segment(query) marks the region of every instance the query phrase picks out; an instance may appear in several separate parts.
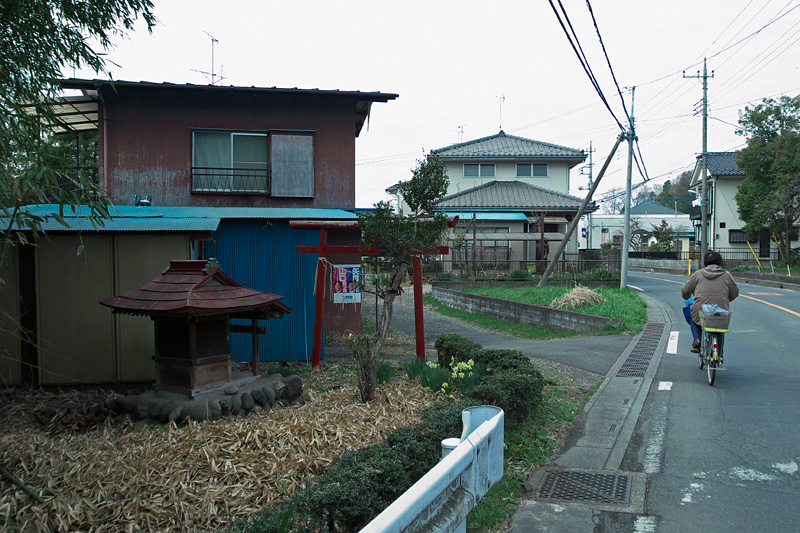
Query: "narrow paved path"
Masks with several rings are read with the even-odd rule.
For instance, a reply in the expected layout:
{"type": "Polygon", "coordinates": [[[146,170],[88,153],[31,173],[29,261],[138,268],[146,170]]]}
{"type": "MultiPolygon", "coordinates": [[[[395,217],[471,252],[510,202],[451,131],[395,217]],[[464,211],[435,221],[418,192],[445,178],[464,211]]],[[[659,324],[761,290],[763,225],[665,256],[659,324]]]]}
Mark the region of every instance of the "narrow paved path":
{"type": "MultiPolygon", "coordinates": [[[[454,333],[478,343],[485,348],[500,349],[516,349],[529,356],[558,362],[603,375],[607,373],[630,342],[633,336],[627,335],[593,336],[541,341],[519,339],[483,329],[454,318],[447,317],[434,312],[431,308],[425,307],[424,314],[425,342],[430,348],[440,334],[454,333]]],[[[410,338],[415,338],[413,295],[410,289],[395,300],[393,319],[390,328],[397,333],[410,338]]],[[[362,302],[362,311],[365,316],[375,320],[375,297],[366,293],[362,302]]]]}

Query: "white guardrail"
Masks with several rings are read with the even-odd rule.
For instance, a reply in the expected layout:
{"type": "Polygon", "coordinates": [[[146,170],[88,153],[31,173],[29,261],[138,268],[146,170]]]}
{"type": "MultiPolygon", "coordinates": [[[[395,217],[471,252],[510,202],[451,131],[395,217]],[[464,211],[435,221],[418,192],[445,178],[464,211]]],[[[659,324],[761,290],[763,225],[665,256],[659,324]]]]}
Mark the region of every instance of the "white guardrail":
{"type": "Polygon", "coordinates": [[[402,533],[419,532],[466,533],[466,516],[487,492],[503,475],[504,427],[504,413],[502,409],[492,406],[476,406],[462,410],[463,430],[461,438],[449,438],[442,441],[442,460],[386,509],[362,529],[360,533],[402,533]]]}

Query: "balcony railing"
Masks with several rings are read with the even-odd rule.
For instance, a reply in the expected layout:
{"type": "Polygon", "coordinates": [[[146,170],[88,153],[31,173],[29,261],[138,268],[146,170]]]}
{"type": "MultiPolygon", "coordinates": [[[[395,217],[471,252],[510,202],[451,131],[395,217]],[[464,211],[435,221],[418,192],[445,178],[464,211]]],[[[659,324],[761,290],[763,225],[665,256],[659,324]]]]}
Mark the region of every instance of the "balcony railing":
{"type": "Polygon", "coordinates": [[[192,192],[201,193],[232,194],[269,194],[269,184],[268,173],[266,169],[238,169],[226,168],[192,167],[192,192]]]}

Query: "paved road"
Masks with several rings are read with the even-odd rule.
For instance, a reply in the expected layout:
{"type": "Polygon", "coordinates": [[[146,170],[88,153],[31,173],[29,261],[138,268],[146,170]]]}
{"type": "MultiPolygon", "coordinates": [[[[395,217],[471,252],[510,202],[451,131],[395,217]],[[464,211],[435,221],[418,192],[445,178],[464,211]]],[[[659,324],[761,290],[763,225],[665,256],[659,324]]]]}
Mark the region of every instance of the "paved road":
{"type": "MultiPolygon", "coordinates": [[[[708,386],[705,372],[698,368],[697,357],[689,352],[691,337],[683,316],[679,289],[686,277],[663,274],[629,273],[629,285],[638,287],[658,316],[653,322],[664,322],[673,337],[661,359],[654,379],[645,398],[618,471],[649,476],[644,512],[604,510],[587,505],[551,505],[525,501],[515,516],[514,531],[583,532],[656,532],[729,531],[768,532],[800,531],[796,514],[800,491],[800,322],[800,292],[744,285],[741,297],[732,304],[732,332],[727,336],[725,353],[726,371],[718,371],[716,386],[708,386]]],[[[628,336],[596,337],[558,341],[525,341],[497,335],[430,312],[425,317],[426,340],[431,343],[440,333],[454,332],[488,347],[512,347],[534,356],[547,358],[605,375],[632,341],[628,336]]],[[[412,299],[410,293],[399,300],[392,329],[411,338],[414,334],[412,299]]],[[[608,412],[594,408],[585,413],[577,432],[593,425],[594,418],[605,420],[608,412]]],[[[601,389],[592,401],[599,406],[612,387],[601,389]]],[[[574,435],[575,442],[591,440],[590,434],[574,435]]],[[[363,312],[375,315],[368,301],[363,312]]],[[[587,463],[584,468],[603,468],[587,463]]],[[[580,459],[569,466],[580,467],[580,459]]]]}
{"type": "MultiPolygon", "coordinates": [[[[516,349],[529,356],[552,360],[603,375],[608,372],[633,337],[626,335],[620,335],[537,341],[519,339],[488,331],[454,319],[426,310],[424,322],[426,344],[430,345],[443,333],[454,333],[478,343],[485,348],[496,349],[516,349]]],[[[400,334],[411,338],[415,337],[413,306],[413,295],[410,290],[395,300],[394,311],[391,329],[400,334]]],[[[362,313],[374,319],[375,313],[374,299],[367,297],[362,301],[362,313]]]]}
{"type": "Polygon", "coordinates": [[[718,372],[714,388],[707,384],[705,371],[699,370],[696,356],[688,351],[691,336],[682,315],[679,289],[686,277],[663,274],[630,273],[629,282],[664,304],[672,320],[672,330],[678,334],[677,349],[668,348],[662,359],[627,456],[622,466],[623,470],[644,472],[650,475],[647,505],[648,523],[658,532],[718,531],[776,532],[799,531],[797,506],[800,499],[800,355],[800,292],[743,285],[741,296],[732,305],[733,318],[725,346],[725,364],[728,370],[718,372]]]}

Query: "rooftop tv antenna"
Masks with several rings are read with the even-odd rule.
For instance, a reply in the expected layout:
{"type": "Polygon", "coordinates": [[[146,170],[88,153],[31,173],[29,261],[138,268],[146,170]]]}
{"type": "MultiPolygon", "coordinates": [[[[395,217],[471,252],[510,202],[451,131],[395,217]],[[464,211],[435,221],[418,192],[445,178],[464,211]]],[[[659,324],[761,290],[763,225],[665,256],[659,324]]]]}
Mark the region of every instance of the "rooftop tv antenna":
{"type": "Polygon", "coordinates": [[[203,31],[211,40],[211,73],[194,69],[191,69],[197,72],[201,73],[211,78],[211,84],[215,85],[219,80],[220,82],[226,78],[222,75],[218,76],[216,75],[215,66],[215,45],[219,43],[219,40],[207,32],[203,31]]]}
{"type": "Polygon", "coordinates": [[[502,107],[504,100],[505,102],[505,98],[504,94],[500,96],[494,95],[493,96],[499,100],[499,108],[500,128],[499,128],[502,132],[502,107]]]}

